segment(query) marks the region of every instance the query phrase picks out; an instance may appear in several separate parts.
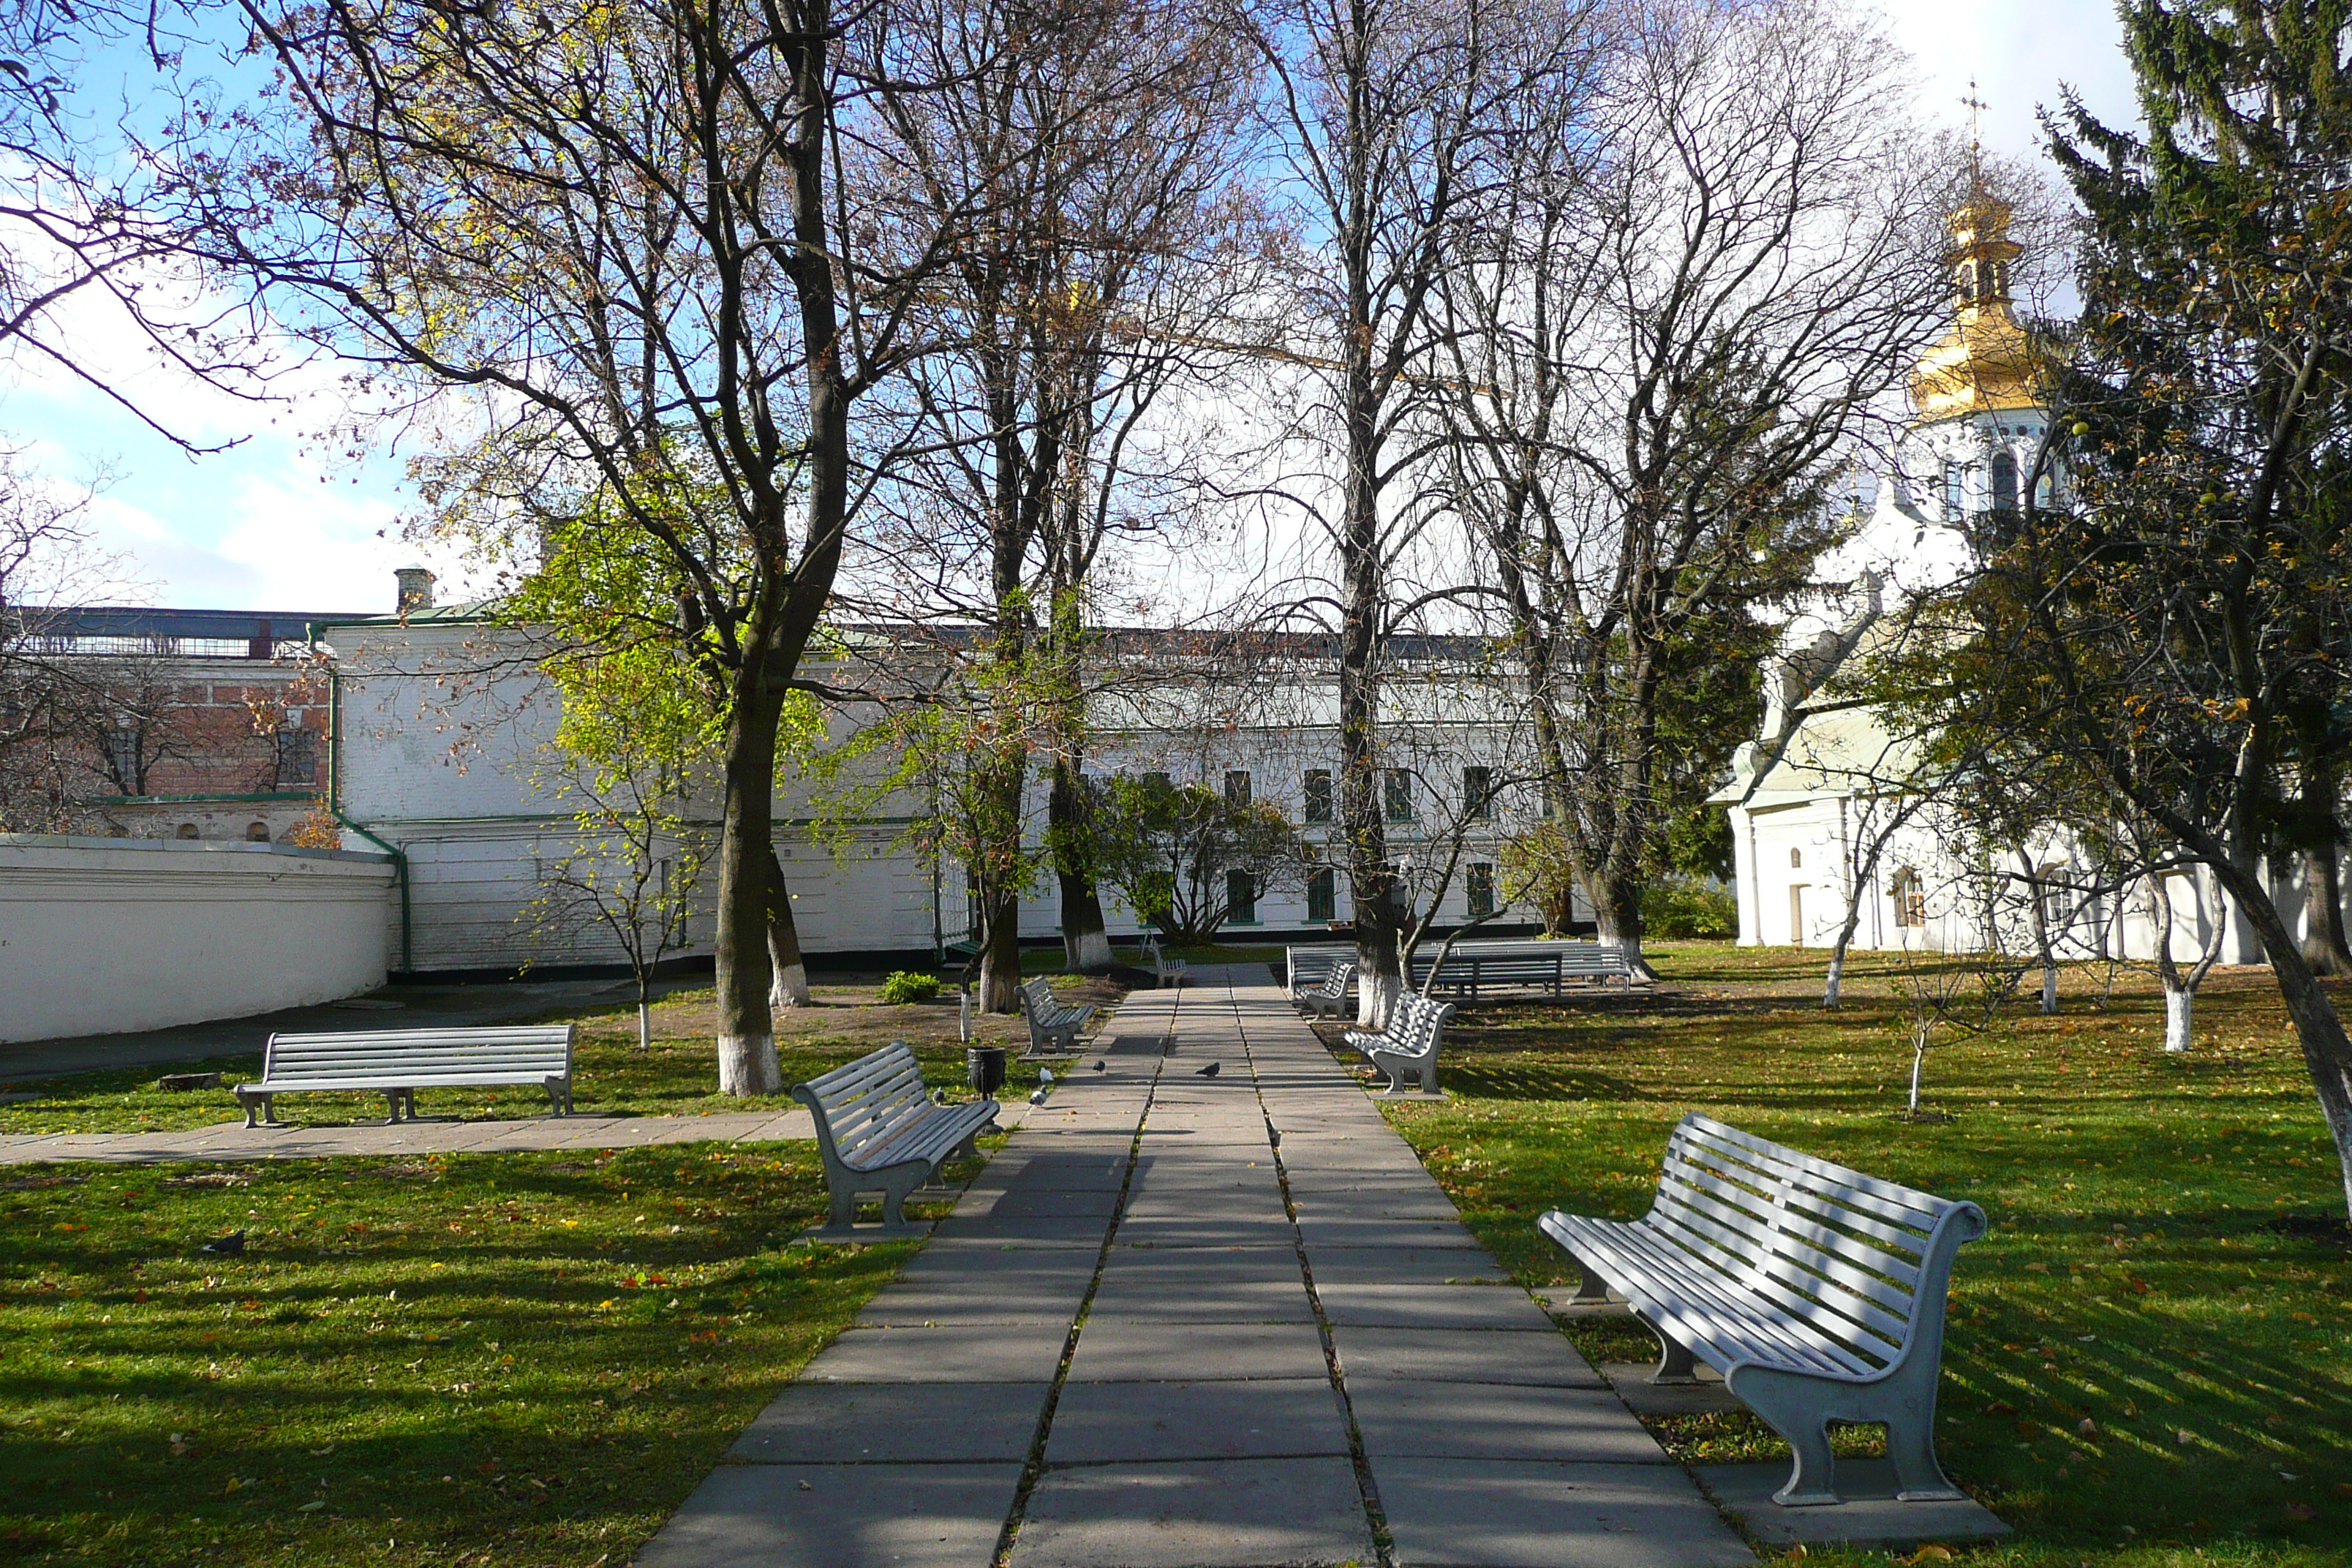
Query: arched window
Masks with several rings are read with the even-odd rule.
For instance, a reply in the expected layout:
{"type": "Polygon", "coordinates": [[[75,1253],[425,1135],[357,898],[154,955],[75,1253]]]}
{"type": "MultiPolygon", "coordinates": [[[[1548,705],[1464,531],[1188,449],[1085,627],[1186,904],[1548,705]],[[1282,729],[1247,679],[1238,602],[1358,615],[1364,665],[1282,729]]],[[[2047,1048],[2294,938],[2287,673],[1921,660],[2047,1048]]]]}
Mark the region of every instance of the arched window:
{"type": "Polygon", "coordinates": [[[1991,463],[1992,506],[1998,511],[2015,511],[2018,508],[2019,486],[2019,470],[2014,456],[2005,449],[1994,453],[1991,463]]]}
{"type": "Polygon", "coordinates": [[[1800,849],[1792,847],[1790,852],[1790,864],[1792,868],[1801,868],[1801,853],[1800,849]]]}
{"type": "Polygon", "coordinates": [[[247,842],[268,843],[271,841],[271,836],[266,823],[256,821],[248,824],[245,836],[247,842]]]}
{"type": "Polygon", "coordinates": [[[199,829],[195,824],[190,822],[180,824],[176,830],[176,837],[184,840],[197,839],[200,836],[199,829]]]}

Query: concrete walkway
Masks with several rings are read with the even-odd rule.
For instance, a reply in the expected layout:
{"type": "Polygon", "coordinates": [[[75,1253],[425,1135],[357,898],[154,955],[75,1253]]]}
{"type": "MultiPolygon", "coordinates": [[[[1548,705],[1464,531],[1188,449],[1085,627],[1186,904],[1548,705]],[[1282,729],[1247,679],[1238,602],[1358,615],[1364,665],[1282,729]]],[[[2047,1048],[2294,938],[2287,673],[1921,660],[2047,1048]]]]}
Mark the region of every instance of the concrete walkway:
{"type": "Polygon", "coordinates": [[[919,1256],[760,1417],[639,1558],[644,1568],[767,1564],[830,1568],[984,1568],[1008,1552],[1010,1568],[1250,1568],[1276,1564],[1448,1564],[1462,1568],[1707,1568],[1755,1559],[1539,1309],[1475,1244],[1442,1191],[1258,968],[1196,971],[1187,989],[1130,995],[1091,1057],[988,1166],[919,1256]]]}

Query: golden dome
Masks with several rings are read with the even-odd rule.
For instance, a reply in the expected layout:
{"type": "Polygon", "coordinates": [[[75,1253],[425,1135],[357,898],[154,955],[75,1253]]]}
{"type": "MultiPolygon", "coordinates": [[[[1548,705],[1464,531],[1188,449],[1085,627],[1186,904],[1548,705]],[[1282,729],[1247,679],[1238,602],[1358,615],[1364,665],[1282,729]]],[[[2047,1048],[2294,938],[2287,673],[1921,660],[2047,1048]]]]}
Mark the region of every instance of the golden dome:
{"type": "Polygon", "coordinates": [[[2006,237],[2013,209],[1979,185],[1947,221],[1954,246],[1946,258],[1955,275],[1955,325],[1916,361],[1909,386],[1921,425],[1981,413],[2039,408],[2033,346],[2011,312],[2008,270],[2023,248],[2006,237]]]}

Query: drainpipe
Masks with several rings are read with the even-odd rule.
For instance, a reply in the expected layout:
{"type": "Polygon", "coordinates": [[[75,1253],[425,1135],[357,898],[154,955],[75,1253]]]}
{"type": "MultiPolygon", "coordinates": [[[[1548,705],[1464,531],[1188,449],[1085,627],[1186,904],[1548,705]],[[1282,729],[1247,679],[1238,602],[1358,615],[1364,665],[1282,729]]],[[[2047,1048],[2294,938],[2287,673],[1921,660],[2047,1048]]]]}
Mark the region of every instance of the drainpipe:
{"type": "Polygon", "coordinates": [[[404,853],[343,813],[338,804],[340,745],[340,669],[330,666],[330,692],[327,809],[336,822],[388,854],[394,865],[400,901],[402,973],[415,973],[409,861],[404,853]]]}

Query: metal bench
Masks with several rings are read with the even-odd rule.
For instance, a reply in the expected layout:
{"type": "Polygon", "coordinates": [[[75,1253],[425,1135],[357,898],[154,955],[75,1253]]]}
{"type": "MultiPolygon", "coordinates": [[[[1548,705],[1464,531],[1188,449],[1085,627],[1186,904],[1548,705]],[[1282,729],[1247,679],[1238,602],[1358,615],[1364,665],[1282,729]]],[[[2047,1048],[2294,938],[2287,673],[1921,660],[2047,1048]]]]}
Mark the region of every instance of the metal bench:
{"type": "Polygon", "coordinates": [[[1379,1033],[1350,1030],[1342,1035],[1346,1044],[1360,1052],[1390,1079],[1389,1093],[1402,1089],[1406,1076],[1418,1076],[1423,1093],[1437,1093],[1437,1058],[1444,1027],[1454,1015],[1454,1007],[1407,992],[1394,1002],[1386,1029],[1379,1033]]]}
{"type": "Polygon", "coordinates": [[[1181,985],[1189,963],[1183,959],[1171,959],[1166,956],[1157,935],[1146,932],[1139,940],[1139,949],[1142,956],[1150,961],[1159,987],[1165,988],[1172,981],[1181,985]]]}
{"type": "Polygon", "coordinates": [[[1027,1021],[1030,1041],[1030,1055],[1065,1055],[1076,1052],[1078,1033],[1094,1017],[1097,1008],[1087,1005],[1066,1005],[1054,998],[1048,983],[1043,977],[1027,983],[1020,988],[1021,1007],[1027,1021]]]}
{"type": "MultiPolygon", "coordinates": [[[[1486,991],[1542,989],[1558,997],[1572,984],[1605,984],[1615,979],[1630,987],[1643,980],[1614,944],[1554,942],[1512,951],[1457,950],[1439,963],[1433,989],[1474,999],[1486,991]]],[[[1413,965],[1416,985],[1427,982],[1430,962],[1416,954],[1413,965]]]]}
{"type": "Polygon", "coordinates": [[[1313,946],[1293,946],[1286,948],[1286,979],[1293,1002],[1298,1004],[1309,988],[1323,983],[1331,968],[1341,963],[1352,963],[1355,949],[1318,943],[1313,946]]]}
{"type": "Polygon", "coordinates": [[[1342,962],[1329,966],[1319,984],[1294,994],[1294,1002],[1316,1017],[1329,1016],[1336,1017],[1343,1006],[1356,972],[1356,965],[1351,962],[1342,962]]]}
{"type": "Polygon", "coordinates": [[[418,1119],[415,1095],[418,1089],[537,1085],[545,1088],[554,1116],[572,1110],[573,1025],[445,1028],[315,1034],[273,1034],[267,1041],[261,1079],[233,1088],[249,1126],[278,1124],[274,1113],[275,1097],[296,1092],[362,1092],[384,1094],[388,1103],[387,1125],[418,1119]]]}
{"type": "Polygon", "coordinates": [[[992,1123],[1000,1108],[993,1099],[945,1106],[934,1102],[910,1047],[900,1040],[793,1088],[792,1094],[811,1110],[831,1202],[830,1224],[813,1234],[820,1237],[865,1239],[919,1234],[925,1227],[904,1219],[904,1200],[953,1156],[977,1154],[976,1137],[992,1123]],[[880,1194],[883,1217],[879,1227],[855,1226],[856,1201],[868,1192],[880,1194]]]}
{"type": "Polygon", "coordinates": [[[1827,1422],[1883,1423],[1903,1500],[1956,1500],[1963,1496],[1941,1472],[1933,1447],[1933,1425],[1949,1271],[1957,1247],[1986,1232],[1982,1209],[1867,1176],[1693,1113],[1670,1136],[1656,1198],[1645,1217],[1627,1224],[1549,1211],[1538,1223],[1583,1271],[1577,1301],[1601,1302],[1613,1288],[1663,1343],[1654,1383],[1688,1382],[1697,1361],[1721,1371],[1729,1390],[1789,1442],[1795,1457],[1790,1478],[1773,1500],[1789,1507],[1838,1502],[1827,1422]]]}

